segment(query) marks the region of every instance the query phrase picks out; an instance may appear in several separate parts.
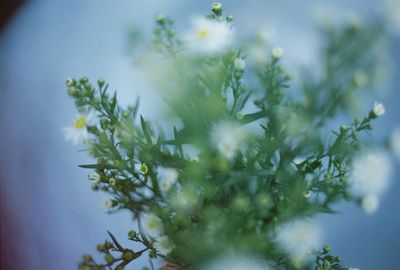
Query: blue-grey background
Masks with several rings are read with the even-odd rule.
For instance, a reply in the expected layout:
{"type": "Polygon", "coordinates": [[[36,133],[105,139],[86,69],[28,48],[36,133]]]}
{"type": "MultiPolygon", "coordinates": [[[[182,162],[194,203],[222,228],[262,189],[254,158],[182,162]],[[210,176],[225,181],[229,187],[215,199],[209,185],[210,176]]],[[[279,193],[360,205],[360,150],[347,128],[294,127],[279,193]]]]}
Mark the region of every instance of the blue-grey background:
{"type": "MultiPolygon", "coordinates": [[[[151,88],[142,71],[135,67],[134,62],[127,52],[126,40],[129,27],[137,24],[150,34],[154,14],[161,12],[174,16],[181,28],[186,28],[191,16],[201,14],[210,7],[211,1],[163,0],[123,0],[49,1],[30,1],[22,7],[0,35],[0,168],[2,217],[12,220],[1,228],[2,239],[15,239],[1,248],[17,250],[18,269],[77,269],[77,263],[83,253],[95,253],[95,245],[106,237],[106,229],[112,230],[121,240],[132,226],[131,217],[126,213],[111,215],[106,214],[103,207],[105,195],[91,191],[87,178],[87,172],[76,165],[90,161],[88,155],[65,141],[61,132],[62,126],[69,125],[76,113],[72,102],[65,92],[64,82],[67,77],[78,77],[84,75],[94,79],[101,77],[110,81],[113,89],[117,89],[123,104],[133,103],[136,96],[141,95],[141,113],[152,119],[157,119],[158,112],[152,102],[161,103],[159,97],[151,88]]],[[[329,16],[339,23],[353,14],[360,14],[364,19],[373,20],[387,11],[383,2],[375,0],[345,1],[290,0],[282,1],[268,0],[250,1],[228,0],[224,3],[227,11],[235,16],[236,32],[256,31],[261,27],[273,31],[272,41],[284,49],[286,61],[293,70],[302,65],[313,65],[316,61],[317,50],[319,45],[316,17],[329,16]]],[[[324,239],[331,244],[334,253],[342,257],[345,264],[365,270],[399,269],[400,246],[399,173],[397,168],[390,188],[381,203],[380,211],[373,216],[367,216],[356,206],[345,204],[337,207],[341,214],[317,218],[325,231],[324,239]]],[[[393,25],[388,41],[387,49],[393,64],[392,79],[383,87],[388,90],[374,95],[387,106],[387,114],[376,122],[377,137],[385,137],[395,126],[399,126],[400,106],[399,80],[400,52],[400,31],[393,25]]]]}

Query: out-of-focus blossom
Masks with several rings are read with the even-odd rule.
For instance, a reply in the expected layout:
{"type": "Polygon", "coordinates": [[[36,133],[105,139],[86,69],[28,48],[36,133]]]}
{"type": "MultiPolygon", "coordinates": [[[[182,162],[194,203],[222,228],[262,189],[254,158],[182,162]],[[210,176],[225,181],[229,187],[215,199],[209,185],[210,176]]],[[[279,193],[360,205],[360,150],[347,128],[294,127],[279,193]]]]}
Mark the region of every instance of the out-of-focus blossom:
{"type": "Polygon", "coordinates": [[[283,49],[279,47],[276,47],[272,49],[272,56],[275,58],[279,58],[281,57],[283,53],[283,49]]]}
{"type": "Polygon", "coordinates": [[[373,108],[373,110],[372,110],[374,115],[378,117],[379,116],[383,115],[385,112],[385,108],[383,104],[379,102],[375,101],[373,108]]]}
{"type": "Polygon", "coordinates": [[[94,173],[90,173],[88,176],[89,180],[92,180],[97,182],[100,181],[101,178],[99,174],[95,172],[94,173]]]}
{"type": "Polygon", "coordinates": [[[221,121],[214,126],[211,133],[211,138],[212,142],[220,154],[227,158],[227,159],[231,159],[235,156],[236,152],[239,148],[240,144],[243,140],[245,136],[244,131],[240,129],[239,125],[233,122],[227,121],[221,121]]]}
{"type": "Polygon", "coordinates": [[[358,87],[362,87],[366,86],[368,82],[368,78],[365,72],[361,70],[357,70],[354,72],[354,76],[353,78],[355,83],[358,87]]]}
{"type": "Polygon", "coordinates": [[[390,147],[393,152],[396,156],[396,157],[400,159],[400,128],[396,128],[392,133],[390,139],[390,147]]]}
{"type": "Polygon", "coordinates": [[[218,259],[208,264],[204,267],[203,266],[203,270],[228,270],[226,269],[233,270],[267,270],[271,269],[268,265],[268,264],[263,261],[262,260],[250,257],[246,257],[238,255],[234,256],[229,256],[218,259]]]}
{"type": "Polygon", "coordinates": [[[400,1],[398,0],[386,0],[385,3],[387,14],[389,16],[385,16],[388,20],[389,18],[389,27],[392,27],[394,31],[396,31],[398,34],[400,31],[400,1]]]}
{"type": "Polygon", "coordinates": [[[173,186],[177,181],[178,177],[178,173],[176,169],[170,168],[159,168],[159,175],[160,183],[159,183],[161,191],[164,192],[169,192],[173,186]]]}
{"type": "Polygon", "coordinates": [[[321,235],[319,227],[306,221],[302,220],[298,220],[281,225],[277,230],[276,240],[278,245],[282,250],[288,254],[293,262],[297,264],[301,264],[307,261],[311,255],[311,251],[319,247],[321,235]]]}
{"type": "Polygon", "coordinates": [[[144,230],[147,235],[148,236],[155,239],[159,237],[163,231],[163,227],[162,220],[157,216],[152,213],[143,213],[140,218],[141,225],[142,225],[144,230]]]}
{"type": "Polygon", "coordinates": [[[189,33],[187,33],[184,40],[185,40],[189,50],[193,52],[206,53],[215,53],[219,52],[224,49],[232,43],[233,37],[233,33],[230,26],[227,22],[222,22],[214,21],[201,17],[199,17],[192,20],[192,28],[189,33]]]}
{"type": "Polygon", "coordinates": [[[234,61],[234,67],[236,70],[240,70],[241,71],[245,69],[246,62],[245,61],[243,58],[236,58],[234,61]]]}
{"type": "Polygon", "coordinates": [[[154,243],[154,246],[157,251],[157,253],[162,255],[167,256],[175,247],[174,245],[167,236],[162,236],[158,238],[157,238],[154,243]]]}
{"type": "Polygon", "coordinates": [[[364,197],[363,197],[361,201],[361,205],[363,209],[367,214],[371,215],[375,213],[378,210],[379,206],[379,199],[377,196],[373,195],[368,195],[364,197]]]}
{"type": "Polygon", "coordinates": [[[188,188],[180,188],[182,189],[176,191],[176,193],[171,196],[170,197],[169,201],[169,205],[176,210],[181,211],[187,212],[192,210],[195,208],[199,201],[198,195],[193,191],[188,188]]]}
{"type": "Polygon", "coordinates": [[[91,112],[87,114],[82,114],[78,115],[76,119],[74,120],[72,125],[67,127],[63,128],[63,132],[67,141],[72,141],[74,145],[84,141],[88,138],[88,132],[87,127],[93,125],[94,123],[95,117],[94,113],[91,112]]]}
{"type": "Polygon", "coordinates": [[[391,173],[391,161],[387,154],[384,151],[375,149],[375,150],[366,151],[358,154],[353,161],[351,175],[351,186],[352,192],[356,195],[365,196],[370,195],[374,195],[378,196],[382,194],[388,187],[391,173]]]}
{"type": "Polygon", "coordinates": [[[108,199],[104,201],[104,207],[105,207],[107,211],[111,211],[113,209],[114,205],[113,201],[109,199],[108,199]]]}

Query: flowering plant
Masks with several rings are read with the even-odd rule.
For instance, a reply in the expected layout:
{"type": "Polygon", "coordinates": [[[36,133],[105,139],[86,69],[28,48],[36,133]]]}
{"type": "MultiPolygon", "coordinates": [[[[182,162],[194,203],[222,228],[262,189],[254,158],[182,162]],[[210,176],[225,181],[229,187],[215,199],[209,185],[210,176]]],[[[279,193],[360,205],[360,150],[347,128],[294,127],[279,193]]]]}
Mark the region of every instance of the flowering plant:
{"type": "Polygon", "coordinates": [[[359,90],[374,86],[376,71],[379,67],[379,58],[376,52],[382,36],[382,26],[353,23],[339,27],[325,26],[323,34],[325,42],[321,55],[320,74],[315,75],[305,70],[294,94],[290,92],[291,77],[282,64],[282,49],[277,47],[268,49],[262,38],[256,38],[238,50],[232,25],[233,17],[223,15],[221,3],[213,3],[211,12],[204,17],[193,20],[192,29],[180,37],[176,34],[172,19],[161,15],[157,16],[151,52],[150,65],[157,72],[156,85],[162,87],[170,111],[172,128],[168,130],[157,126],[138,114],[138,104],[124,108],[119,105],[116,93],[111,94],[105,81],[99,79],[95,85],[86,78],[67,80],[68,94],[73,98],[80,114],[73,127],[66,129],[66,137],[75,142],[82,141],[97,162],[80,166],[94,171],[89,176],[93,190],[107,192],[111,198],[105,202],[110,213],[125,209],[131,212],[137,224],[127,235],[128,239],[143,246],[138,250],[122,245],[110,231],[110,239],[97,246],[98,251],[104,254],[105,262],[99,263],[91,256],[85,255],[78,269],[122,269],[140,256],[149,255],[151,268],[155,269],[152,259],[161,258],[165,269],[350,269],[340,265],[340,258],[330,254],[329,245],[320,246],[320,229],[310,219],[320,213],[334,213],[333,205],[340,200],[352,200],[359,204],[369,213],[377,211],[380,195],[385,191],[390,172],[384,151],[364,147],[365,136],[372,128],[372,122],[386,112],[384,106],[377,101],[365,116],[341,125],[337,124],[339,114],[346,119],[352,114],[353,101],[359,90]]]}

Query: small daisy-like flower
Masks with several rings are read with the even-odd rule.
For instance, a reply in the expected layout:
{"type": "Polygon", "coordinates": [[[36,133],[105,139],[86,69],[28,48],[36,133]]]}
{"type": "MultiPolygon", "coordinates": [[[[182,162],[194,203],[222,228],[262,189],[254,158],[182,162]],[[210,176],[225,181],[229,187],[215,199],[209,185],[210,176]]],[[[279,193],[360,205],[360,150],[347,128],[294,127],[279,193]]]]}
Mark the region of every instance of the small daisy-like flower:
{"type": "Polygon", "coordinates": [[[387,154],[381,150],[376,150],[378,149],[360,153],[354,158],[353,162],[350,176],[351,184],[351,188],[352,192],[356,195],[365,196],[370,195],[374,195],[378,196],[382,194],[388,187],[391,174],[391,161],[387,154]]]}
{"type": "Polygon", "coordinates": [[[376,196],[372,195],[368,195],[364,197],[363,197],[361,201],[361,205],[363,209],[368,215],[372,215],[373,214],[378,210],[379,206],[379,198],[376,196]]]}
{"type": "Polygon", "coordinates": [[[396,128],[392,133],[390,139],[390,147],[394,154],[400,159],[400,128],[396,128]]]}
{"type": "Polygon", "coordinates": [[[377,117],[382,116],[385,112],[385,108],[383,104],[376,101],[375,101],[372,112],[373,112],[374,116],[377,117]]]}
{"type": "Polygon", "coordinates": [[[236,152],[239,148],[240,144],[243,140],[245,136],[244,132],[240,129],[239,125],[233,122],[227,121],[221,121],[214,126],[211,132],[211,140],[214,145],[220,154],[221,154],[228,159],[232,159],[235,156],[236,152]]]}
{"type": "Polygon", "coordinates": [[[196,18],[192,21],[192,27],[191,31],[187,34],[185,39],[189,50],[196,52],[205,53],[215,53],[219,52],[225,48],[231,43],[233,38],[233,34],[228,23],[222,22],[212,21],[202,17],[196,18]]]}
{"type": "Polygon", "coordinates": [[[154,243],[154,246],[157,251],[158,254],[166,256],[175,248],[175,246],[170,240],[167,236],[162,236],[158,238],[157,238],[154,243]]]}
{"type": "Polygon", "coordinates": [[[145,232],[148,236],[152,238],[156,238],[160,236],[160,235],[163,231],[163,227],[162,220],[158,217],[155,215],[151,213],[145,213],[141,215],[140,221],[144,228],[145,232]]]}
{"type": "Polygon", "coordinates": [[[236,58],[234,61],[234,67],[236,70],[243,71],[245,68],[246,63],[244,59],[242,58],[236,58]]]}
{"type": "Polygon", "coordinates": [[[320,231],[318,227],[308,222],[301,220],[296,221],[285,224],[278,228],[276,238],[277,243],[279,247],[289,255],[294,262],[301,264],[307,260],[312,250],[317,248],[319,246],[320,238],[320,231]]]}
{"type": "Polygon", "coordinates": [[[178,173],[176,169],[170,168],[159,168],[160,188],[162,192],[169,192],[178,179],[178,173]]]}
{"type": "Polygon", "coordinates": [[[279,47],[276,47],[272,49],[272,56],[275,58],[279,58],[281,57],[283,53],[283,49],[279,47]]]}
{"type": "Polygon", "coordinates": [[[86,140],[88,136],[88,134],[87,127],[92,125],[94,124],[95,116],[92,112],[85,115],[83,114],[78,115],[78,116],[74,121],[72,125],[73,126],[65,127],[63,130],[66,140],[71,141],[75,144],[79,144],[78,143],[86,140]]]}
{"type": "Polygon", "coordinates": [[[145,175],[149,173],[149,168],[146,163],[141,162],[139,161],[140,162],[135,162],[134,166],[134,170],[139,173],[143,175],[145,175]]]}

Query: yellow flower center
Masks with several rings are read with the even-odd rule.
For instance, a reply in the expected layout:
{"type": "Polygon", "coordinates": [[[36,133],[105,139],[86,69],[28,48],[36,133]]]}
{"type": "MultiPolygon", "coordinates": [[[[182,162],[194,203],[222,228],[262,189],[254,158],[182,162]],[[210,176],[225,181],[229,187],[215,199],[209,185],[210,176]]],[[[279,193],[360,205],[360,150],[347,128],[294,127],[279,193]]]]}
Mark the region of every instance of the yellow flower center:
{"type": "Polygon", "coordinates": [[[84,117],[82,116],[80,117],[76,120],[74,124],[75,128],[80,129],[85,127],[86,125],[86,121],[84,117]]]}
{"type": "Polygon", "coordinates": [[[151,229],[157,229],[159,228],[159,224],[158,220],[154,219],[150,219],[148,222],[148,227],[151,229]]]}
{"type": "Polygon", "coordinates": [[[198,35],[200,39],[204,39],[208,37],[209,33],[210,32],[206,29],[199,29],[198,34],[198,35]]]}

